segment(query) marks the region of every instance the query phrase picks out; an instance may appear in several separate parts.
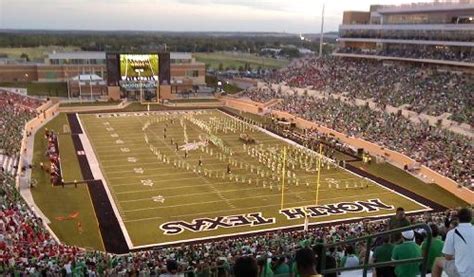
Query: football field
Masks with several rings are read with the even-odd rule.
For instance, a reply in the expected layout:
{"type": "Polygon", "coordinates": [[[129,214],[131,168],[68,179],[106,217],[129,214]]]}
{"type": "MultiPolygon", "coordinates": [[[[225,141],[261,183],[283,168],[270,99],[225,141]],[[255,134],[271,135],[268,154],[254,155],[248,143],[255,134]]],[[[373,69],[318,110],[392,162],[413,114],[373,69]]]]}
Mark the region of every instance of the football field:
{"type": "Polygon", "coordinates": [[[306,219],[309,224],[371,216],[375,217],[394,213],[396,207],[402,206],[409,212],[428,210],[426,206],[337,166],[329,159],[301,146],[270,133],[259,127],[248,124],[217,110],[197,110],[191,111],[91,114],[80,114],[79,118],[86,135],[83,143],[93,149],[87,156],[95,156],[98,162],[94,170],[101,173],[130,248],[138,248],[173,243],[185,242],[288,228],[303,228],[306,219]],[[319,180],[320,186],[317,191],[318,168],[320,168],[319,180]]]}

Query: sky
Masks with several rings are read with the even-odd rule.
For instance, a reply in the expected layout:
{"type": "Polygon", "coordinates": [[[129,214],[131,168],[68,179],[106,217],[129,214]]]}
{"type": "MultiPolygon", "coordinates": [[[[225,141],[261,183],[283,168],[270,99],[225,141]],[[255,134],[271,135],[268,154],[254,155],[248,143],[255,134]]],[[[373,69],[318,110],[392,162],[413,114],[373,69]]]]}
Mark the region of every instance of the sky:
{"type": "MultiPolygon", "coordinates": [[[[319,33],[321,21],[322,4],[326,2],[325,23],[325,32],[336,31],[342,20],[343,11],[347,10],[368,11],[371,4],[399,4],[415,2],[417,0],[0,0],[0,29],[41,29],[62,30],[66,29],[81,30],[132,30],[155,31],[229,31],[254,32],[319,33]]],[[[429,2],[429,0],[421,0],[419,2],[429,2]]]]}

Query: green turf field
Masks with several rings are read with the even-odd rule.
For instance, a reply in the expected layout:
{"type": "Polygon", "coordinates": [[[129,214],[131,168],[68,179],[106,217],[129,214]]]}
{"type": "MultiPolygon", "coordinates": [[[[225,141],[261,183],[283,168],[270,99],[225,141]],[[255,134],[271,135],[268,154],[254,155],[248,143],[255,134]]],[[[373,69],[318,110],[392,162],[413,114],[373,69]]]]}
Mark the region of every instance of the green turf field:
{"type": "Polygon", "coordinates": [[[90,200],[87,186],[81,185],[76,188],[74,186],[58,187],[53,187],[49,181],[49,174],[39,169],[38,165],[42,162],[48,165],[48,159],[45,154],[47,142],[44,136],[45,128],[55,131],[58,135],[61,158],[62,171],[65,182],[71,182],[75,180],[83,180],[70,133],[64,133],[64,126],[69,126],[67,121],[66,114],[61,114],[38,130],[34,143],[34,156],[32,161],[35,166],[32,172],[32,178],[38,185],[31,190],[35,202],[41,209],[51,222],[49,225],[62,242],[71,245],[75,245],[90,249],[105,250],[102,241],[98,226],[94,209],[90,200]],[[57,218],[63,217],[77,213],[79,214],[76,218],[68,220],[58,220],[57,218]],[[82,233],[77,227],[78,223],[82,224],[82,233]]]}
{"type": "Polygon", "coordinates": [[[21,54],[26,54],[32,60],[42,60],[50,53],[55,52],[53,51],[60,52],[65,52],[80,51],[81,49],[77,47],[72,47],[50,46],[42,46],[38,47],[28,47],[20,48],[0,47],[0,54],[5,54],[11,58],[20,58],[21,54]]]}
{"type": "Polygon", "coordinates": [[[304,225],[304,216],[291,216],[298,213],[309,214],[311,223],[394,213],[394,207],[403,206],[408,212],[427,209],[420,204],[352,174],[322,159],[323,168],[320,175],[319,206],[315,208],[317,175],[315,169],[319,159],[317,153],[311,153],[253,127],[247,125],[216,110],[181,112],[173,112],[110,114],[94,114],[80,115],[80,119],[96,155],[106,182],[133,246],[138,247],[202,239],[304,225]],[[283,176],[280,167],[284,148],[286,153],[285,188],[283,198],[283,209],[281,209],[282,193],[280,186],[283,176]],[[379,205],[379,209],[372,209],[377,204],[359,203],[354,201],[368,201],[377,198],[387,206],[379,205]],[[238,137],[244,132],[257,142],[247,145],[238,137]],[[181,148],[189,148],[187,158],[181,148]],[[226,172],[229,165],[231,172],[226,172]],[[353,188],[357,185],[364,188],[353,188]]]}
{"type": "Polygon", "coordinates": [[[252,54],[244,53],[222,52],[215,52],[213,53],[195,53],[193,54],[197,61],[205,63],[209,67],[215,70],[219,70],[221,63],[223,69],[234,69],[236,70],[240,67],[245,67],[245,65],[249,65],[252,69],[265,68],[273,68],[277,69],[285,66],[290,62],[287,60],[270,58],[266,57],[262,57],[252,54]]]}

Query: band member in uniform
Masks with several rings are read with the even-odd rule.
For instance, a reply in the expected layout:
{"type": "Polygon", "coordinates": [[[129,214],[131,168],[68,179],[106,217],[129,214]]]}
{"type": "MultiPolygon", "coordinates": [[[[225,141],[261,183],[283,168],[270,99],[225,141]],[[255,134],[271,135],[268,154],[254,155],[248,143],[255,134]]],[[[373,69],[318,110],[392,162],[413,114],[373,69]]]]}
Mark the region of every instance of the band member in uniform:
{"type": "Polygon", "coordinates": [[[230,163],[228,163],[227,168],[227,174],[231,174],[231,168],[230,163]]]}
{"type": "Polygon", "coordinates": [[[202,166],[202,159],[203,158],[199,157],[198,164],[198,166],[202,166]]]}

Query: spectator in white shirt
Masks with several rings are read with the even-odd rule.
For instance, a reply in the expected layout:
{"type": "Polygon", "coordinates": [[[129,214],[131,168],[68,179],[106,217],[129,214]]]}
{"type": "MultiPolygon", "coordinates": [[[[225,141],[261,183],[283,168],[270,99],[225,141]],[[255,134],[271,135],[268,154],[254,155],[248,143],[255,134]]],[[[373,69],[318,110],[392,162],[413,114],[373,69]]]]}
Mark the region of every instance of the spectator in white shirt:
{"type": "Polygon", "coordinates": [[[432,277],[437,277],[441,276],[443,270],[449,277],[470,277],[474,276],[474,227],[472,224],[472,211],[468,208],[461,208],[457,214],[459,221],[459,225],[455,228],[449,231],[447,234],[443,249],[444,258],[437,258],[433,266],[432,273],[432,277]]]}

